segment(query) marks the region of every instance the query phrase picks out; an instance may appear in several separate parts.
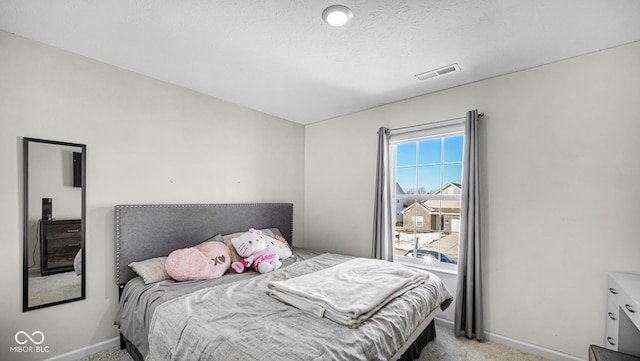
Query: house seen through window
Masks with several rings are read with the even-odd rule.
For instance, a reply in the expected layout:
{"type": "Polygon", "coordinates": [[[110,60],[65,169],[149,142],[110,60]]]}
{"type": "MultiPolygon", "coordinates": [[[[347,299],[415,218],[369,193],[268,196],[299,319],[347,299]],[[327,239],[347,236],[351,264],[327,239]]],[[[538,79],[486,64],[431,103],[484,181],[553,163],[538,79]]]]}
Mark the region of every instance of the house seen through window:
{"type": "Polygon", "coordinates": [[[395,257],[402,259],[412,258],[427,263],[442,262],[436,264],[456,264],[458,260],[458,240],[460,225],[460,216],[464,135],[462,130],[445,134],[434,134],[417,139],[392,141],[391,149],[392,173],[396,184],[392,194],[395,206],[394,249],[395,257]]]}

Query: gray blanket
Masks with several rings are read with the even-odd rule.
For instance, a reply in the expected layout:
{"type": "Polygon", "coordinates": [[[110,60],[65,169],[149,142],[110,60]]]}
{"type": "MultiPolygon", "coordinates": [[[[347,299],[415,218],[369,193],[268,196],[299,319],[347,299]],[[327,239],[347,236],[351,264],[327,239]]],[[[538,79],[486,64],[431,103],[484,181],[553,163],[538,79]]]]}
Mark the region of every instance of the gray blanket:
{"type": "MultiPolygon", "coordinates": [[[[120,332],[124,337],[136,347],[144,358],[148,353],[148,336],[151,317],[159,305],[179,297],[199,290],[240,281],[259,276],[256,272],[247,272],[239,274],[232,271],[220,278],[202,281],[177,282],[172,280],[168,280],[145,285],[140,276],[128,281],[120,299],[120,306],[115,318],[115,324],[119,326],[120,332]]],[[[283,267],[317,256],[322,253],[315,251],[293,246],[294,256],[283,260],[283,267]]]]}
{"type": "Polygon", "coordinates": [[[255,360],[259,359],[280,360],[387,360],[403,345],[419,323],[438,307],[446,307],[451,299],[451,295],[437,275],[429,274],[427,281],[392,300],[358,328],[353,329],[324,318],[320,318],[279,301],[267,295],[267,284],[271,281],[286,280],[333,266],[353,258],[332,254],[324,254],[279,270],[243,281],[200,290],[164,303],[156,307],[150,326],[148,361],[173,360],[255,360]]]}

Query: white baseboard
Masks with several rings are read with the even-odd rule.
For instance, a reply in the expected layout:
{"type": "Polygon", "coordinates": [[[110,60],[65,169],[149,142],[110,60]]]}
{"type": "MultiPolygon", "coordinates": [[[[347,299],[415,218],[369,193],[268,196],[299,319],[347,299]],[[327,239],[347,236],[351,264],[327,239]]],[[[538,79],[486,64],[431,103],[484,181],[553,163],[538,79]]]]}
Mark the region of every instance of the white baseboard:
{"type": "Polygon", "coordinates": [[[453,329],[454,325],[454,322],[446,319],[438,318],[440,317],[435,317],[434,319],[436,324],[439,326],[445,327],[451,329],[453,329]]]}
{"type": "MultiPolygon", "coordinates": [[[[558,351],[514,339],[493,333],[485,330],[485,335],[488,341],[498,343],[520,351],[548,358],[554,360],[585,361],[578,357],[558,351]]],[[[449,320],[438,318],[436,316],[435,320],[437,325],[449,328],[453,330],[454,322],[449,320]]]]}
{"type": "Polygon", "coordinates": [[[115,347],[119,347],[120,343],[119,336],[93,345],[92,345],[76,350],[60,355],[44,360],[47,361],[74,361],[84,357],[90,356],[96,353],[115,347]]]}

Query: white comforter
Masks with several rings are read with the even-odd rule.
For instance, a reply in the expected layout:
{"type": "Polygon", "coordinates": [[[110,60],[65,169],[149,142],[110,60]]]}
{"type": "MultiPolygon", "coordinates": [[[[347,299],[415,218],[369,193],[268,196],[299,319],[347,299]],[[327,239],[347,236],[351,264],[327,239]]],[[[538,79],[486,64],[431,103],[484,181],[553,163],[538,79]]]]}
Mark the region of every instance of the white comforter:
{"type": "Polygon", "coordinates": [[[374,259],[357,258],[326,269],[283,281],[273,281],[268,283],[269,295],[281,301],[306,311],[310,312],[318,317],[325,317],[340,324],[354,328],[357,327],[390,301],[419,285],[423,283],[429,278],[429,274],[417,271],[395,263],[374,259]]]}

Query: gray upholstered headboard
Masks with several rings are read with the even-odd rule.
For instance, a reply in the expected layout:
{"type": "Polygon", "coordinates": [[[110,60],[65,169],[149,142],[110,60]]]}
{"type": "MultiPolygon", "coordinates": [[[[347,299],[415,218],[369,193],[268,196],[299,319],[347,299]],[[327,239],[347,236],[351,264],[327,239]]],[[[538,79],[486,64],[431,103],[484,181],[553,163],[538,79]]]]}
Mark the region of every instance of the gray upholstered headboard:
{"type": "Polygon", "coordinates": [[[136,275],[134,271],[128,267],[129,263],[156,257],[166,256],[174,250],[194,246],[217,234],[228,234],[247,230],[252,227],[257,229],[278,228],[287,241],[292,245],[293,205],[289,203],[254,203],[252,204],[177,204],[155,205],[115,205],[116,237],[116,283],[121,286],[136,275]]]}

